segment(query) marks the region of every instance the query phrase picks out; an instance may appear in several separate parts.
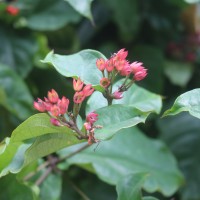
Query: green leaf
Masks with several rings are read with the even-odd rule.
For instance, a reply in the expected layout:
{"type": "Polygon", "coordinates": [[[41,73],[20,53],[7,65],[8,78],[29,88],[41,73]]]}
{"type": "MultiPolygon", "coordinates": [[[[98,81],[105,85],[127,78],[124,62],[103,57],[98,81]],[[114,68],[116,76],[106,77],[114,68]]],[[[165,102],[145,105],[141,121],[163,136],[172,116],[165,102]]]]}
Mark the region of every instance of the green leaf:
{"type": "Polygon", "coordinates": [[[158,200],[158,199],[154,197],[149,196],[147,197],[143,197],[142,200],[158,200]]]}
{"type": "Polygon", "coordinates": [[[2,145],[2,154],[0,154],[0,163],[4,163],[0,167],[0,176],[3,176],[10,172],[13,173],[18,173],[23,167],[37,159],[47,155],[63,148],[82,142],[76,138],[72,130],[66,127],[59,127],[53,126],[50,122],[50,117],[46,114],[36,114],[29,118],[15,129],[11,135],[10,142],[5,144],[6,140],[2,145]],[[29,140],[33,138],[35,140],[29,140]]]}
{"type": "Polygon", "coordinates": [[[80,15],[75,11],[74,11],[68,3],[62,0],[42,0],[44,1],[36,0],[35,1],[29,0],[18,0],[17,5],[21,7],[21,11],[25,17],[26,22],[25,22],[28,27],[35,30],[43,31],[47,30],[51,31],[56,30],[64,26],[68,23],[72,22],[75,23],[79,21],[80,19],[80,15]]]}
{"type": "MultiPolygon", "coordinates": [[[[176,192],[179,187],[183,184],[183,178],[180,172],[177,167],[177,164],[173,156],[165,145],[161,142],[157,140],[153,140],[148,138],[142,134],[139,130],[135,128],[124,129],[120,131],[112,140],[102,142],[94,152],[95,146],[92,146],[67,160],[68,163],[80,165],[91,163],[97,174],[100,179],[110,184],[116,185],[120,178],[132,173],[137,173],[144,172],[149,175],[145,180],[143,187],[146,191],[151,192],[159,191],[166,196],[169,196],[176,192]]],[[[74,151],[81,147],[80,145],[76,145],[62,150],[58,153],[62,156],[61,157],[74,151]]]]}
{"type": "Polygon", "coordinates": [[[118,182],[116,187],[118,195],[118,199],[116,200],[134,200],[132,199],[142,200],[142,198],[141,189],[145,180],[148,174],[140,172],[142,173],[129,174],[124,177],[118,181],[118,182]]]}
{"type": "Polygon", "coordinates": [[[174,104],[169,110],[165,111],[164,115],[162,116],[174,115],[179,114],[179,113],[184,111],[188,111],[191,115],[200,119],[200,89],[195,89],[190,91],[189,91],[181,95],[175,100],[174,104]]]}
{"type": "Polygon", "coordinates": [[[20,119],[25,119],[30,116],[33,112],[32,105],[33,99],[27,87],[22,79],[13,71],[8,67],[1,64],[0,65],[0,105],[4,106],[5,108],[14,114],[20,119]]]}
{"type": "Polygon", "coordinates": [[[96,60],[99,58],[105,58],[105,56],[99,52],[94,50],[84,50],[77,53],[70,55],[65,55],[67,56],[55,54],[52,52],[49,53],[43,61],[45,63],[49,63],[54,66],[57,71],[62,75],[68,77],[80,77],[82,81],[87,84],[91,84],[93,85],[95,89],[102,91],[104,89],[98,84],[100,84],[100,80],[102,76],[101,72],[97,69],[96,64],[96,60]]]}
{"type": "Polygon", "coordinates": [[[0,63],[7,65],[9,67],[18,73],[21,77],[26,77],[31,70],[32,68],[32,63],[33,57],[38,47],[36,41],[34,37],[32,37],[31,33],[27,31],[13,31],[13,29],[9,29],[2,26],[0,28],[0,36],[1,40],[0,51],[0,63]]]}
{"type": "Polygon", "coordinates": [[[110,106],[101,108],[95,111],[98,115],[98,122],[97,120],[96,124],[102,126],[102,128],[95,131],[95,138],[101,140],[105,140],[109,139],[120,130],[122,129],[131,127],[137,125],[137,124],[142,122],[144,123],[146,119],[149,114],[148,112],[142,112],[139,110],[133,107],[124,105],[112,105],[110,106]]]}
{"type": "Polygon", "coordinates": [[[195,200],[200,199],[200,190],[198,189],[200,184],[200,161],[199,157],[200,151],[200,126],[199,119],[193,117],[187,113],[181,113],[179,115],[161,119],[158,123],[161,137],[169,146],[173,152],[177,159],[180,167],[185,177],[186,182],[183,186],[180,191],[181,195],[180,199],[185,200],[195,200]]]}
{"type": "Polygon", "coordinates": [[[194,69],[193,70],[193,65],[188,63],[184,63],[171,61],[165,61],[165,70],[164,70],[166,75],[174,85],[177,85],[182,87],[186,86],[190,79],[191,79],[194,69]]]}
{"type": "Polygon", "coordinates": [[[17,200],[36,200],[36,196],[35,195],[31,189],[31,188],[21,183],[17,180],[16,179],[14,175],[9,175],[0,179],[0,186],[1,190],[0,197],[1,200],[10,200],[8,199],[17,200]]]}
{"type": "MultiPolygon", "coordinates": [[[[134,84],[129,90],[123,93],[123,98],[118,100],[113,100],[113,104],[121,104],[133,106],[140,110],[144,112],[154,112],[158,114],[159,114],[162,106],[162,101],[161,96],[158,95],[150,92],[134,84]]],[[[102,107],[107,106],[107,101],[100,92],[94,92],[87,102],[86,113],[88,113],[102,107]]],[[[113,91],[117,90],[119,86],[123,83],[124,79],[120,80],[121,81],[116,82],[113,88],[113,91]]]]}
{"type": "Polygon", "coordinates": [[[64,0],[66,1],[78,12],[82,15],[91,20],[91,21],[93,20],[92,17],[91,8],[91,4],[93,0],[64,0]]]}

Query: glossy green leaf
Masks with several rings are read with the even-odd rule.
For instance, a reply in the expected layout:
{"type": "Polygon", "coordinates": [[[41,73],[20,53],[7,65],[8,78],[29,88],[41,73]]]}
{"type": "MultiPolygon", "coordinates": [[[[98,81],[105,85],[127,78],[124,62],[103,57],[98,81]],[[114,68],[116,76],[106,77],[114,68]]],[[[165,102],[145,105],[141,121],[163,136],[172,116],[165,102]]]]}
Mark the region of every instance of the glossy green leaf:
{"type": "Polygon", "coordinates": [[[66,1],[78,12],[82,15],[91,20],[92,20],[91,5],[91,4],[93,0],[64,0],[66,1]]]}
{"type": "Polygon", "coordinates": [[[0,197],[1,200],[36,200],[36,196],[35,195],[31,189],[31,188],[26,185],[25,185],[21,183],[17,180],[16,179],[14,175],[9,175],[0,179],[0,186],[1,190],[0,197]]]}
{"type": "MultiPolygon", "coordinates": [[[[148,174],[148,175],[144,182],[143,187],[146,191],[151,192],[159,191],[165,195],[165,196],[169,196],[176,192],[183,183],[183,178],[180,172],[177,167],[177,164],[173,156],[165,145],[161,142],[157,140],[153,140],[148,138],[141,133],[138,129],[134,128],[127,129],[122,129],[112,140],[101,142],[94,152],[95,146],[94,144],[89,148],[67,160],[68,163],[81,165],[91,163],[96,173],[100,179],[110,184],[116,185],[120,178],[127,175],[131,173],[135,173],[144,172],[148,174]]],[[[74,151],[81,147],[80,145],[76,145],[69,148],[61,150],[59,153],[62,157],[63,156],[74,151]]]]}
{"type": "Polygon", "coordinates": [[[91,84],[93,85],[95,89],[102,91],[102,87],[98,84],[100,84],[100,80],[102,76],[101,72],[97,69],[96,64],[96,60],[99,58],[105,58],[105,56],[99,52],[94,50],[84,50],[77,53],[70,55],[61,55],[55,54],[52,52],[49,53],[43,61],[44,63],[48,63],[54,66],[57,71],[62,75],[68,77],[79,77],[87,84],[91,84]]]}
{"type": "Polygon", "coordinates": [[[195,89],[190,91],[189,91],[181,95],[175,100],[174,104],[169,110],[165,111],[164,116],[170,115],[174,115],[179,114],[179,113],[184,111],[188,111],[191,115],[200,119],[200,89],[195,89]]]}
{"type": "Polygon", "coordinates": [[[161,138],[167,143],[173,152],[177,159],[180,167],[185,177],[185,183],[180,191],[181,197],[182,200],[195,200],[200,199],[200,190],[198,189],[200,184],[200,161],[199,157],[200,151],[200,126],[199,119],[195,118],[187,113],[182,113],[178,115],[165,118],[159,120],[158,126],[160,131],[161,138]]]}
{"type": "MultiPolygon", "coordinates": [[[[123,93],[123,98],[118,100],[113,100],[113,104],[121,104],[133,106],[140,110],[144,112],[154,112],[158,114],[159,114],[162,106],[162,101],[161,96],[158,95],[150,92],[134,84],[129,90],[123,93]]],[[[107,101],[100,92],[94,92],[92,96],[89,98],[87,102],[86,113],[88,113],[102,107],[107,106],[107,101]]],[[[120,80],[121,81],[116,82],[113,88],[113,91],[116,91],[118,87],[122,84],[124,79],[120,80]]]]}
{"type": "Polygon", "coordinates": [[[133,174],[129,174],[124,177],[118,181],[118,182],[116,187],[118,195],[118,199],[116,200],[134,200],[132,199],[142,200],[142,196],[141,189],[145,180],[147,176],[147,174],[145,173],[137,173],[133,174]]]}
{"type": "Polygon", "coordinates": [[[105,140],[109,139],[120,130],[122,129],[131,127],[137,125],[137,124],[142,122],[144,123],[146,119],[149,114],[149,112],[143,112],[133,107],[124,105],[112,105],[110,106],[101,108],[95,111],[98,113],[98,120],[95,124],[102,126],[102,128],[95,131],[95,138],[101,140],[105,140]]]}
{"type": "Polygon", "coordinates": [[[36,52],[38,47],[35,39],[31,34],[30,32],[17,31],[13,31],[13,29],[8,29],[1,25],[0,30],[0,36],[1,40],[0,51],[0,63],[7,65],[9,67],[19,74],[20,76],[25,77],[26,77],[33,67],[31,62],[33,59],[33,57],[36,52]]]}
{"type": "Polygon", "coordinates": [[[74,11],[68,3],[62,0],[42,0],[44,1],[37,0],[33,1],[29,0],[19,0],[16,4],[21,7],[21,11],[23,14],[25,18],[26,22],[25,22],[28,27],[32,29],[41,31],[50,30],[56,30],[64,26],[68,23],[72,22],[77,23],[80,19],[80,15],[75,11],[74,11]]]}
{"type": "Polygon", "coordinates": [[[17,173],[24,167],[28,164],[40,158],[63,148],[82,142],[76,138],[72,130],[66,127],[58,127],[51,125],[49,116],[46,114],[37,114],[29,118],[15,129],[12,134],[10,140],[1,144],[3,150],[0,156],[0,163],[3,163],[0,167],[0,176],[3,176],[10,172],[13,173],[17,173]]]}
{"type": "Polygon", "coordinates": [[[32,105],[33,99],[27,87],[22,79],[12,70],[8,67],[4,65],[0,64],[0,105],[4,106],[4,107],[15,115],[20,119],[25,119],[30,116],[33,112],[32,105]]]}
{"type": "Polygon", "coordinates": [[[186,86],[189,81],[191,78],[194,70],[193,65],[192,65],[188,63],[175,62],[169,61],[165,61],[165,70],[164,70],[166,75],[174,85],[177,85],[182,87],[186,86]]]}

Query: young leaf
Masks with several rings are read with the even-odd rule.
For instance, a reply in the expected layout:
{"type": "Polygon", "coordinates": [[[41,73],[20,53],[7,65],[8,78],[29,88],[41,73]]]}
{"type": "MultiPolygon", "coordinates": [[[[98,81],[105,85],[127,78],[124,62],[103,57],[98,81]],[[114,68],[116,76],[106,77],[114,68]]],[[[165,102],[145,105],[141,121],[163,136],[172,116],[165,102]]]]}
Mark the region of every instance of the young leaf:
{"type": "Polygon", "coordinates": [[[195,89],[190,91],[189,91],[181,95],[175,100],[174,104],[169,110],[165,111],[164,115],[163,116],[171,115],[175,115],[179,113],[184,111],[188,111],[191,115],[200,119],[200,89],[195,89]]]}
{"type": "Polygon", "coordinates": [[[70,55],[61,55],[55,54],[52,52],[49,53],[42,62],[47,63],[48,63],[54,66],[57,71],[62,75],[66,77],[80,77],[83,82],[87,84],[92,84],[96,90],[102,91],[103,89],[100,85],[100,80],[102,76],[101,72],[97,69],[96,64],[96,60],[99,58],[104,58],[106,59],[104,55],[97,51],[87,49],[89,50],[84,50],[74,54],[70,55]]]}

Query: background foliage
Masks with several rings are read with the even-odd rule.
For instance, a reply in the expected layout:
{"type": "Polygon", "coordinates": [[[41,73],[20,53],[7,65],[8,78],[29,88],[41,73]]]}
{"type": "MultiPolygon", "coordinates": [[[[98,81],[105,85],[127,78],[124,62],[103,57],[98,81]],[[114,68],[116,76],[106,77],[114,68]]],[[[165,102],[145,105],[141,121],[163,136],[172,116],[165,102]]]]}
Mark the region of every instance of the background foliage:
{"type": "MultiPolygon", "coordinates": [[[[19,0],[10,3],[4,2],[0,2],[0,141],[0,168],[2,177],[0,181],[0,199],[27,199],[48,199],[52,200],[65,199],[117,199],[121,200],[132,199],[154,200],[153,196],[159,199],[200,200],[199,146],[200,138],[199,115],[200,111],[199,94],[200,76],[199,37],[194,18],[196,6],[187,4],[182,0],[126,0],[122,1],[102,0],[75,0],[45,0],[41,1],[19,0]],[[124,47],[129,51],[128,59],[142,61],[148,69],[148,78],[141,82],[138,86],[134,86],[120,103],[130,107],[120,109],[130,109],[132,103],[138,109],[144,112],[152,111],[159,114],[162,105],[159,94],[163,97],[163,106],[161,115],[151,114],[144,125],[117,131],[106,137],[111,137],[116,133],[112,140],[106,141],[62,162],[42,183],[38,182],[39,178],[46,171],[45,167],[27,181],[23,182],[32,171],[37,171],[39,166],[55,157],[61,157],[74,151],[83,144],[77,144],[68,148],[63,148],[80,142],[73,137],[70,129],[64,132],[52,126],[41,131],[40,127],[49,126],[47,117],[44,113],[32,116],[35,112],[32,107],[33,100],[37,97],[43,98],[48,90],[55,88],[62,95],[67,95],[72,99],[73,92],[70,78],[63,77],[77,76],[84,70],[86,81],[91,82],[95,85],[97,90],[101,91],[101,87],[95,81],[99,74],[95,71],[89,76],[84,69],[66,74],[65,65],[76,66],[72,59],[86,58],[84,49],[94,49],[100,52],[92,51],[91,63],[95,63],[96,58],[104,55],[109,58],[112,53],[124,47]],[[55,54],[65,55],[61,64],[50,65],[46,63],[53,63],[52,53],[48,53],[53,49],[55,54]],[[13,16],[6,12],[5,8],[11,4],[20,9],[19,15],[13,16]],[[165,111],[165,115],[173,115],[183,111],[189,111],[189,113],[182,113],[175,116],[160,118],[165,111]],[[66,56],[80,51],[83,52],[70,57],[66,56]],[[42,159],[41,157],[54,152],[58,152],[42,159]],[[35,131],[27,134],[27,127],[35,131]],[[8,138],[12,132],[15,137],[8,138]],[[56,72],[54,68],[60,72],[63,76],[56,72]],[[31,116],[28,121],[22,122],[31,116]],[[14,129],[20,124],[20,128],[14,129]]],[[[104,106],[104,101],[98,102],[100,92],[96,92],[88,101],[85,107],[87,112],[104,106]]],[[[111,117],[113,126],[108,128],[118,130],[111,113],[115,108],[114,104],[107,112],[111,117]]],[[[136,124],[145,120],[148,114],[144,113],[136,124]]],[[[131,110],[132,120],[138,111],[131,110]]],[[[108,139],[103,137],[100,132],[100,139],[108,139]]],[[[83,108],[82,115],[86,116],[83,108]]],[[[100,109],[99,113],[105,113],[100,109]]]]}

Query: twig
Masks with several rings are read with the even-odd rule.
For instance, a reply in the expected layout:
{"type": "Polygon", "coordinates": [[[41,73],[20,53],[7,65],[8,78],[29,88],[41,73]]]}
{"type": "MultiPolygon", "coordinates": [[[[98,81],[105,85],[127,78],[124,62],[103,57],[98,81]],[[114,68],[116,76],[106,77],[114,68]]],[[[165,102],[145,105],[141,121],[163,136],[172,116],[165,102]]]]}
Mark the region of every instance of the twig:
{"type": "Polygon", "coordinates": [[[36,180],[35,184],[38,186],[46,179],[53,169],[50,165],[45,172],[36,180]]]}

